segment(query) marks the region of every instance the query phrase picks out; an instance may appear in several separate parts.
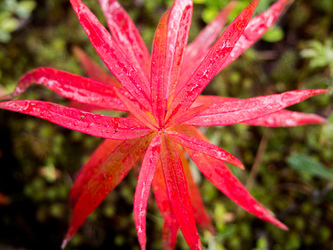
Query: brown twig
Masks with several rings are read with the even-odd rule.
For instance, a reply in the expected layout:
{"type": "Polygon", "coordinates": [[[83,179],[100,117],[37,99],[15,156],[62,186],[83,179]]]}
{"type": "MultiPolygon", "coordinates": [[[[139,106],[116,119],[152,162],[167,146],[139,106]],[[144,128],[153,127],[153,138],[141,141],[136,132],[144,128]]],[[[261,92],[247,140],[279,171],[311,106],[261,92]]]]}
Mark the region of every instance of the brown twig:
{"type": "Polygon", "coordinates": [[[257,176],[263,157],[264,154],[266,150],[269,138],[271,131],[269,128],[266,128],[261,140],[259,146],[257,153],[255,157],[255,160],[251,170],[250,175],[246,183],[246,187],[249,191],[250,190],[257,176]]]}

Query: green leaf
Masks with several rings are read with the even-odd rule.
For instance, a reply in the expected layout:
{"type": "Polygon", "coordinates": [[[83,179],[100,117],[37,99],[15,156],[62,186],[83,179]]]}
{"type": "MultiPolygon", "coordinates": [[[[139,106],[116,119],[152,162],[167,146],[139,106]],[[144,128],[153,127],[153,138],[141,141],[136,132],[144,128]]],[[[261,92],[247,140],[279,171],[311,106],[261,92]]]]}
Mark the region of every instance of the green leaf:
{"type": "Polygon", "coordinates": [[[20,18],[28,18],[33,10],[34,10],[36,6],[36,2],[34,1],[28,0],[30,1],[23,1],[18,3],[16,7],[15,12],[20,18]]]}
{"type": "Polygon", "coordinates": [[[333,181],[333,172],[327,170],[325,166],[321,163],[315,159],[303,154],[294,154],[290,156],[287,159],[288,164],[294,169],[302,173],[310,174],[311,176],[315,177],[319,177],[333,181]]]}
{"type": "Polygon", "coordinates": [[[202,19],[203,19],[205,23],[209,23],[216,17],[218,13],[218,9],[216,8],[208,7],[207,9],[206,7],[202,13],[202,19]]]}
{"type": "Polygon", "coordinates": [[[8,33],[13,31],[17,29],[19,25],[19,21],[17,19],[13,18],[9,18],[0,23],[0,30],[4,32],[7,32],[8,33]]]}
{"type": "Polygon", "coordinates": [[[196,4],[203,4],[207,1],[205,0],[193,0],[193,3],[196,4]]]}
{"type": "Polygon", "coordinates": [[[272,43],[280,41],[284,38],[284,33],[281,27],[277,26],[272,26],[271,28],[267,30],[265,34],[263,35],[262,39],[267,42],[271,42],[272,43]]]}
{"type": "Polygon", "coordinates": [[[10,34],[4,32],[0,30],[0,42],[5,43],[9,42],[10,38],[11,38],[10,34]]]}

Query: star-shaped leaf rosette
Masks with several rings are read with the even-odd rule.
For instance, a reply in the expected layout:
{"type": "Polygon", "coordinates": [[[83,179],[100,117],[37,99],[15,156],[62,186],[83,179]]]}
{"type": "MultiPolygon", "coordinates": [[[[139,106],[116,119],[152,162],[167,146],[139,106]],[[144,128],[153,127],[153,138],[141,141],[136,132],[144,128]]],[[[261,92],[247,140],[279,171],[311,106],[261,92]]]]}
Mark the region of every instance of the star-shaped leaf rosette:
{"type": "Polygon", "coordinates": [[[79,0],[70,0],[73,8],[96,51],[109,69],[113,76],[104,72],[79,49],[74,50],[91,79],[51,68],[40,68],[30,71],[22,77],[13,93],[2,98],[7,99],[16,97],[34,83],[41,84],[67,98],[74,100],[71,108],[48,102],[29,100],[8,101],[0,103],[0,108],[40,117],[70,129],[106,139],[96,150],[77,176],[70,195],[70,205],[73,210],[73,216],[63,246],[68,242],[89,215],[122,180],[138,161],[142,161],[134,198],[134,218],[139,241],[142,249],[146,248],[146,208],[151,185],[159,208],[164,219],[162,236],[164,249],[173,249],[179,228],[191,249],[202,249],[196,224],[210,231],[214,230],[190,171],[185,152],[193,161],[202,173],[222,192],[244,209],[282,229],[288,229],[253,198],[226,166],[226,162],[243,169],[243,165],[236,157],[209,142],[196,126],[221,126],[242,123],[259,126],[294,126],[312,123],[324,123],[325,119],[319,116],[284,110],[288,106],[298,103],[309,97],[327,92],[323,89],[290,91],[280,94],[243,99],[199,95],[212,78],[255,42],[268,29],[281,13],[288,0],[279,0],[265,12],[251,19],[259,0],[253,0],[220,35],[227,16],[234,5],[233,1],[203,30],[193,42],[187,45],[193,7],[191,0],[176,0],[162,17],[155,34],[151,56],[131,19],[116,0],[99,0],[110,30],[110,34],[87,7],[79,0]],[[94,109],[106,109],[130,112],[128,118],[112,117],[88,112],[94,109]]]}

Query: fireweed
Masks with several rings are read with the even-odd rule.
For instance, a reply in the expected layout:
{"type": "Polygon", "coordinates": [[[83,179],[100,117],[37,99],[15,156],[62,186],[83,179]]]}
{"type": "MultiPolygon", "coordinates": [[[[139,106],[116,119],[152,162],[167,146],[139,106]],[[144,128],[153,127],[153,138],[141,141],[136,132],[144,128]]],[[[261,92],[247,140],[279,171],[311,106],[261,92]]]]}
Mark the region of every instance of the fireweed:
{"type": "Polygon", "coordinates": [[[146,208],[151,184],[159,208],[164,219],[162,238],[164,249],[174,248],[179,227],[190,249],[202,249],[196,223],[206,229],[215,232],[190,171],[185,152],[194,162],[202,173],[222,192],[247,211],[283,229],[288,229],[253,198],[226,166],[225,161],[243,169],[242,163],[234,156],[209,142],[195,126],[220,126],[242,123],[259,126],[294,126],[312,123],[324,123],[325,119],[316,115],[283,110],[288,106],[298,103],[309,97],[326,92],[322,89],[291,91],[285,93],[240,100],[215,96],[204,96],[200,94],[212,78],[255,42],[275,21],[289,0],[279,0],[265,12],[251,19],[259,0],[253,0],[219,36],[227,16],[235,2],[230,3],[198,36],[191,44],[187,45],[192,13],[192,0],[176,0],[162,17],[156,31],[151,56],[131,19],[116,0],[99,0],[111,33],[104,28],[90,10],[79,0],[70,0],[73,8],[96,51],[114,76],[109,76],[78,48],[75,52],[91,79],[50,68],[39,68],[31,71],[23,76],[12,94],[2,97],[2,100],[16,97],[34,83],[41,84],[63,96],[73,100],[71,108],[48,102],[28,100],[8,101],[0,103],[0,108],[40,117],[70,129],[106,139],[96,150],[78,174],[70,194],[70,205],[73,210],[73,216],[62,246],[63,248],[87,218],[101,202],[122,180],[138,161],[142,161],[134,198],[134,218],[139,241],[142,249],[146,247],[146,208]],[[95,109],[108,109],[130,112],[129,118],[111,117],[88,112],[95,109]]]}

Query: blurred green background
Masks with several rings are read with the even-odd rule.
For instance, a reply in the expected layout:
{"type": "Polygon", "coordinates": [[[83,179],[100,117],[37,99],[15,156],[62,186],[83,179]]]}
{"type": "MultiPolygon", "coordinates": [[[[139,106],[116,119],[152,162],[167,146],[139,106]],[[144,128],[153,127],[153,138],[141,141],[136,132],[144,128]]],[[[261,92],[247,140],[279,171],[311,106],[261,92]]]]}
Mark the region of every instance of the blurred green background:
{"type": "MultiPolygon", "coordinates": [[[[331,93],[312,98],[292,107],[291,110],[315,113],[328,118],[329,122],[325,125],[312,125],[293,128],[266,128],[240,125],[206,129],[206,135],[215,143],[238,157],[246,167],[246,171],[233,170],[236,175],[248,188],[255,198],[270,209],[290,230],[284,231],[264,222],[239,208],[215,188],[194,169],[205,205],[218,232],[215,236],[199,228],[201,239],[206,249],[333,249],[333,122],[331,93]]],[[[102,139],[69,130],[40,119],[0,109],[0,249],[59,249],[69,222],[68,195],[77,172],[102,139]]],[[[203,93],[244,98],[298,89],[328,88],[332,93],[333,67],[333,2],[329,0],[316,1],[308,0],[296,0],[264,38],[216,77],[203,93]]],[[[5,0],[0,3],[0,92],[10,92],[23,74],[31,69],[42,66],[52,67],[83,75],[84,73],[72,52],[73,45],[81,47],[94,59],[102,64],[72,10],[68,0],[5,0]]],[[[133,170],[88,219],[69,244],[67,249],[139,249],[133,219],[132,206],[138,170],[133,170]]],[[[148,47],[151,48],[154,31],[161,15],[172,1],[156,0],[119,0],[134,20],[148,47]]],[[[224,0],[194,0],[194,15],[190,35],[190,40],[230,1],[224,0]]],[[[149,201],[147,219],[148,249],[161,249],[161,229],[163,221],[152,196],[149,201]]],[[[32,86],[19,99],[35,99],[67,104],[67,100],[41,86],[32,86]]],[[[85,2],[105,25],[97,0],[86,0],[85,2]]],[[[250,1],[239,1],[230,17],[230,22],[250,1]]],[[[275,0],[262,0],[257,9],[257,14],[269,7],[275,0]]],[[[183,250],[188,248],[180,233],[176,247],[183,250]]]]}

